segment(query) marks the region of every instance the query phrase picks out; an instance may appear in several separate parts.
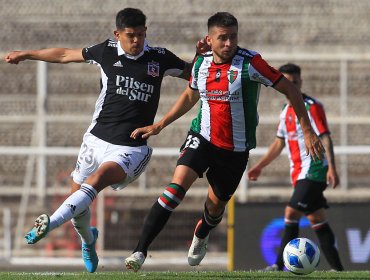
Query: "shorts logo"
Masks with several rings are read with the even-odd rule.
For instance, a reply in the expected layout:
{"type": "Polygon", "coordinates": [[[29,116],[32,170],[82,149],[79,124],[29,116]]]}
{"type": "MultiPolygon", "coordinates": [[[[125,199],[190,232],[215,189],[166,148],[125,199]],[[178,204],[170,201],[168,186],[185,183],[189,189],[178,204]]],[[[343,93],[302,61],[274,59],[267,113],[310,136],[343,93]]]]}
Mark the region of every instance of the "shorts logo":
{"type": "Polygon", "coordinates": [[[131,163],[129,156],[131,156],[131,154],[125,153],[122,155],[123,154],[118,155],[122,158],[122,162],[128,169],[131,163]]]}
{"type": "Polygon", "coordinates": [[[297,205],[303,208],[307,208],[308,205],[304,203],[298,202],[297,205]]]}
{"type": "Polygon", "coordinates": [[[159,75],[160,67],[158,62],[153,61],[148,63],[148,69],[147,74],[153,77],[158,77],[159,75]]]}
{"type": "Polygon", "coordinates": [[[231,85],[234,81],[235,81],[238,75],[238,71],[232,70],[228,71],[227,70],[228,78],[228,79],[231,85]]]}

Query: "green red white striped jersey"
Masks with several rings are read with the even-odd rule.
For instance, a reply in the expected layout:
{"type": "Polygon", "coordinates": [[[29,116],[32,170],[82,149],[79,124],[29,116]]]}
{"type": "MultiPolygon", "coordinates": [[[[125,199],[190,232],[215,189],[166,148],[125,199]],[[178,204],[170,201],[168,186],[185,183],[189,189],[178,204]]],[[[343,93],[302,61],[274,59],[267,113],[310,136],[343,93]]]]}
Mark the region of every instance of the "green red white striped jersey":
{"type": "MultiPolygon", "coordinates": [[[[325,182],[328,166],[326,158],[322,160],[313,161],[311,157],[306,155],[306,147],[305,147],[303,131],[294,111],[293,107],[289,105],[285,105],[280,115],[280,120],[277,132],[277,137],[284,139],[288,153],[290,164],[290,169],[291,181],[294,187],[296,184],[297,180],[304,179],[309,179],[316,181],[325,182]]],[[[310,121],[315,133],[319,136],[330,132],[328,126],[323,105],[315,99],[304,94],[303,93],[303,98],[310,121]]]]}
{"type": "Polygon", "coordinates": [[[267,64],[258,53],[246,49],[238,48],[236,53],[230,63],[218,64],[213,62],[212,51],[197,57],[193,66],[192,73],[189,84],[192,89],[199,91],[201,100],[200,105],[200,109],[196,118],[192,121],[191,130],[200,134],[207,140],[217,147],[228,150],[237,151],[245,151],[256,147],[256,127],[258,123],[258,117],[257,108],[260,89],[261,84],[268,86],[272,86],[279,81],[282,76],[280,72],[267,64]]]}

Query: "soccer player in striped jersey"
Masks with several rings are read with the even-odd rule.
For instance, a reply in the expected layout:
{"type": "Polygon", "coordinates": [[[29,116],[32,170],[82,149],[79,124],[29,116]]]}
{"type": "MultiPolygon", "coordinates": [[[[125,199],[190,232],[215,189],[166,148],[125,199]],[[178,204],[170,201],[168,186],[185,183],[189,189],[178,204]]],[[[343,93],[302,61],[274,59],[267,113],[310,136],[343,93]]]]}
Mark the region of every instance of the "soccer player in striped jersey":
{"type": "MultiPolygon", "coordinates": [[[[291,240],[298,237],[299,231],[299,220],[304,214],[308,219],[313,229],[316,233],[323,252],[328,261],[329,265],[336,271],[342,271],[343,269],[335,243],[335,237],[328,222],[324,209],[329,207],[323,193],[329,183],[334,189],[339,184],[339,180],[336,169],[332,142],[323,105],[315,99],[303,94],[306,109],[316,134],[320,137],[326,151],[325,156],[322,160],[315,161],[305,153],[305,148],[303,131],[291,104],[286,104],[282,110],[275,140],[270,146],[267,152],[260,160],[257,164],[250,168],[248,172],[248,176],[250,180],[257,180],[264,168],[280,155],[284,147],[287,147],[290,164],[291,181],[294,189],[291,199],[285,209],[285,229],[275,264],[269,266],[264,269],[266,271],[272,271],[283,270],[284,266],[283,261],[283,251],[286,244],[291,240]]],[[[283,75],[300,89],[302,85],[301,70],[299,66],[290,63],[280,67],[279,70],[283,75]]]]}
{"type": "MultiPolygon", "coordinates": [[[[36,219],[34,227],[27,233],[25,237],[28,244],[34,244],[47,235],[47,233],[72,219],[72,223],[82,240],[82,255],[87,272],[94,272],[97,268],[99,259],[95,250],[95,244],[98,237],[98,230],[94,227],[90,227],[90,215],[89,206],[100,191],[109,186],[116,190],[122,189],[137,178],[145,169],[151,157],[152,149],[143,138],[134,139],[130,137],[132,131],[136,128],[152,124],[159,104],[161,84],[164,77],[169,75],[189,80],[191,68],[191,64],[184,61],[165,48],[151,47],[146,43],[146,17],[140,9],[126,8],[117,13],[116,20],[115,40],[108,39],[101,43],[88,47],[75,49],[61,48],[52,48],[40,50],[14,51],[5,56],[5,61],[14,65],[25,60],[38,60],[55,63],[86,62],[98,66],[101,73],[101,91],[97,100],[91,124],[84,136],[75,169],[72,174],[73,180],[71,189],[72,193],[51,216],[43,214],[36,219]]],[[[202,50],[206,45],[200,40],[197,45],[198,50],[202,50]]]]}
{"type": "Polygon", "coordinates": [[[198,265],[205,256],[210,231],[221,222],[226,204],[234,193],[246,168],[250,149],[256,147],[255,132],[258,121],[257,108],[260,85],[271,86],[286,95],[291,102],[304,132],[307,151],[315,159],[319,160],[324,152],[323,146],[311,126],[303,101],[301,92],[278,71],[267,64],[258,53],[238,46],[238,22],[234,16],[226,12],[220,12],[215,14],[208,19],[208,34],[205,40],[212,50],[197,57],[193,66],[191,79],[189,85],[169,112],[156,124],[135,130],[132,134],[133,138],[147,138],[152,135],[158,134],[162,129],[187,112],[201,99],[199,113],[192,123],[190,130],[182,147],[172,181],[166,188],[164,192],[154,204],[145,221],[140,239],[132,255],[125,260],[127,268],[137,271],[144,263],[149,245],[165,225],[172,212],[182,201],[187,191],[196,179],[206,173],[209,184],[207,196],[202,217],[196,225],[192,243],[188,255],[188,263],[192,266],[198,265]]]}

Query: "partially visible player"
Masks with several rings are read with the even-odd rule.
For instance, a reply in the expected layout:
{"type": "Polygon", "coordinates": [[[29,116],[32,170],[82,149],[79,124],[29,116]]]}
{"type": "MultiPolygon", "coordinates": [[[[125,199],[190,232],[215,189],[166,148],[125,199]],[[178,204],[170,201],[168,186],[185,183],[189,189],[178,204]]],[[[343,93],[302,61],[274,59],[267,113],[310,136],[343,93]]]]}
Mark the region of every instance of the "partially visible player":
{"type": "Polygon", "coordinates": [[[145,138],[157,134],[168,125],[188,111],[201,99],[201,107],[198,115],[193,121],[189,132],[183,145],[172,180],[167,186],[164,192],[154,204],[145,221],[139,241],[132,255],[125,260],[126,267],[135,271],[140,269],[146,258],[148,249],[153,240],[166,224],[173,210],[180,204],[188,190],[197,178],[206,174],[209,183],[208,192],[204,207],[204,212],[195,229],[192,243],[188,253],[188,263],[192,266],[199,265],[205,255],[210,232],[214,228],[221,222],[225,207],[235,191],[246,168],[250,149],[255,148],[256,144],[255,134],[258,121],[257,108],[260,85],[271,86],[286,95],[292,103],[304,131],[308,152],[315,158],[321,158],[323,148],[321,143],[310,124],[300,91],[278,71],[267,64],[258,53],[238,46],[238,22],[234,16],[225,12],[220,12],[210,17],[208,21],[208,31],[207,42],[212,51],[197,57],[193,67],[190,83],[171,110],[157,124],[137,129],[132,134],[132,138],[145,138]]]}
{"type": "MultiPolygon", "coordinates": [[[[298,237],[299,233],[299,221],[304,214],[307,217],[319,240],[321,248],[331,267],[337,271],[342,271],[343,269],[335,243],[335,237],[326,217],[325,208],[329,208],[323,193],[329,183],[333,189],[339,184],[339,178],[337,174],[332,142],[323,105],[317,100],[305,94],[303,94],[305,104],[312,126],[322,142],[326,151],[325,156],[322,160],[316,161],[306,155],[305,150],[303,131],[292,106],[290,103],[285,105],[280,115],[280,120],[276,137],[266,153],[257,164],[250,168],[248,175],[249,179],[254,181],[258,179],[261,174],[263,168],[269,164],[280,155],[284,147],[287,147],[290,163],[290,169],[291,179],[294,189],[291,199],[285,209],[285,229],[275,264],[271,266],[266,267],[264,271],[272,271],[283,270],[284,266],[283,261],[283,251],[285,246],[289,241],[298,237]]],[[[290,63],[280,67],[279,70],[283,75],[300,89],[302,88],[301,70],[299,66],[290,63]]]]}
{"type": "MultiPolygon", "coordinates": [[[[82,240],[82,255],[87,272],[94,272],[97,268],[99,260],[95,248],[95,244],[98,237],[98,230],[94,227],[90,227],[90,215],[89,206],[100,191],[109,186],[116,190],[122,189],[137,178],[145,169],[151,157],[152,149],[143,138],[134,139],[129,136],[136,128],[152,124],[157,110],[160,97],[160,90],[163,78],[168,75],[188,80],[190,76],[191,64],[180,59],[167,49],[158,47],[150,47],[145,40],[147,28],[146,23],[146,17],[141,10],[133,8],[125,8],[117,13],[116,20],[115,40],[108,39],[100,44],[78,49],[56,48],[38,50],[16,51],[11,52],[5,56],[5,61],[14,65],[25,60],[39,60],[54,63],[85,62],[98,66],[101,73],[101,90],[97,99],[91,124],[85,133],[73,175],[72,193],[51,216],[43,214],[36,219],[34,227],[27,233],[25,237],[28,244],[34,244],[44,237],[51,231],[71,219],[74,226],[82,240]]],[[[202,51],[207,48],[205,42],[199,41],[196,46],[202,51]]]]}

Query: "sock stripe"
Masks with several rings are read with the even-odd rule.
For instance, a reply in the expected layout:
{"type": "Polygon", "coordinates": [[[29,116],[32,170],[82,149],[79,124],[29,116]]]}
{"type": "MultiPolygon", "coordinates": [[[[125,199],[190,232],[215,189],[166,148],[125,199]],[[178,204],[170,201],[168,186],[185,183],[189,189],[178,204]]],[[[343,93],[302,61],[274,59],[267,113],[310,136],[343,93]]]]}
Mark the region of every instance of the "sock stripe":
{"type": "Polygon", "coordinates": [[[166,189],[169,193],[170,192],[178,198],[178,199],[182,200],[184,197],[186,193],[186,191],[179,185],[172,183],[168,185],[166,189]]]}
{"type": "Polygon", "coordinates": [[[93,201],[96,197],[97,193],[95,189],[92,187],[90,187],[90,188],[85,185],[82,185],[80,188],[80,190],[90,197],[91,201],[93,201]]]}
{"type": "Polygon", "coordinates": [[[220,217],[215,218],[208,216],[204,215],[204,219],[209,226],[214,227],[218,225],[222,219],[223,215],[219,216],[220,217]]]}
{"type": "Polygon", "coordinates": [[[312,228],[316,230],[317,229],[321,228],[322,227],[328,223],[328,221],[325,221],[323,222],[311,225],[312,228]]]}
{"type": "Polygon", "coordinates": [[[171,199],[172,200],[177,204],[181,203],[181,199],[179,199],[176,195],[167,188],[164,192],[163,195],[167,198],[171,199]]]}
{"type": "Polygon", "coordinates": [[[299,220],[296,220],[284,219],[284,223],[287,224],[298,224],[299,222],[299,220]]]}
{"type": "Polygon", "coordinates": [[[158,203],[167,210],[172,211],[180,204],[186,193],[186,191],[179,185],[174,183],[170,183],[163,192],[158,199],[158,203]]]}
{"type": "Polygon", "coordinates": [[[176,208],[177,205],[178,207],[178,203],[177,203],[172,200],[167,196],[163,194],[162,194],[159,199],[169,207],[173,210],[175,208],[176,208]]]}
{"type": "Polygon", "coordinates": [[[166,204],[167,203],[163,201],[161,197],[158,198],[158,203],[164,208],[167,210],[172,212],[174,209],[170,207],[166,204]]]}

